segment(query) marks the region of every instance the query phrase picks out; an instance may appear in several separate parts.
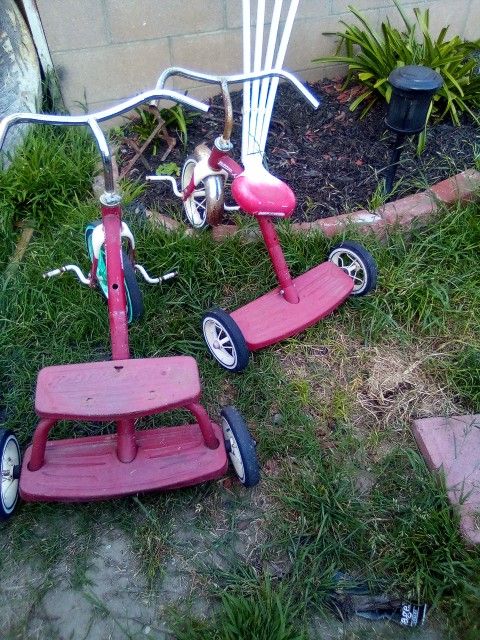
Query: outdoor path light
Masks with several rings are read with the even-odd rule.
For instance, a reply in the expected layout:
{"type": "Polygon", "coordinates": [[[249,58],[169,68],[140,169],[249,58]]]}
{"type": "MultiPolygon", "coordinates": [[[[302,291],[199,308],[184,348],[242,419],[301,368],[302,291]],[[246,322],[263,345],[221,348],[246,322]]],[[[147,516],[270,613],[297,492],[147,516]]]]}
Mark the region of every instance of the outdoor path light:
{"type": "Polygon", "coordinates": [[[428,113],[433,96],[439,90],[443,83],[441,75],[431,68],[417,65],[409,65],[397,68],[390,74],[388,80],[392,87],[392,93],[388,108],[386,119],[386,124],[389,129],[397,134],[390,163],[386,170],[385,183],[385,193],[390,195],[406,136],[420,133],[425,127],[428,113]]]}

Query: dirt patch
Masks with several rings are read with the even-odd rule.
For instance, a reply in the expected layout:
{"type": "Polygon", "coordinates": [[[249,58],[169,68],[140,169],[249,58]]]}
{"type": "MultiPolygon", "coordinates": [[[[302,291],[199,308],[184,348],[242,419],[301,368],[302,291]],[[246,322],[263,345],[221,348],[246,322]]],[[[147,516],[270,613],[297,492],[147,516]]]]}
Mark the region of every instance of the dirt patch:
{"type": "MultiPolygon", "coordinates": [[[[343,91],[340,81],[326,81],[312,85],[313,90],[323,99],[318,111],[313,111],[293,89],[286,85],[279,86],[267,145],[265,163],[271,172],[289,184],[296,193],[298,203],[293,218],[298,221],[310,221],[358,209],[378,207],[376,191],[382,171],[389,165],[394,137],[385,127],[385,105],[377,104],[364,119],[360,119],[359,112],[351,112],[349,107],[356,94],[355,89],[343,91]]],[[[480,129],[470,120],[465,118],[460,128],[446,122],[429,126],[426,151],[419,157],[415,154],[416,142],[410,139],[406,145],[397,175],[400,182],[394,198],[417,192],[474,164],[477,147],[480,143],[480,129]]],[[[166,160],[181,167],[186,157],[200,141],[211,145],[223,127],[223,109],[220,96],[212,98],[210,112],[195,118],[188,128],[188,139],[186,148],[179,141],[166,160]]],[[[140,202],[148,208],[165,213],[180,209],[179,199],[172,195],[170,185],[159,183],[150,183],[140,202]]],[[[143,182],[146,175],[154,173],[163,160],[166,144],[156,141],[144,154],[145,162],[137,161],[130,176],[143,182]]],[[[242,93],[236,92],[233,96],[235,123],[232,141],[234,145],[234,157],[239,158],[241,146],[241,111],[242,93]]],[[[123,145],[119,152],[120,166],[125,166],[134,154],[130,146],[123,145]]],[[[223,221],[228,222],[229,213],[223,221]]]]}
{"type": "Polygon", "coordinates": [[[88,568],[83,579],[84,585],[72,587],[72,569],[69,562],[61,561],[45,574],[28,566],[15,567],[9,562],[4,568],[4,581],[0,590],[2,605],[0,612],[5,638],[29,638],[105,640],[109,638],[137,637],[136,633],[159,640],[164,638],[162,626],[156,618],[156,608],[152,606],[145,588],[145,581],[136,558],[132,553],[128,539],[120,531],[110,530],[97,540],[95,551],[88,557],[88,568]]]}
{"type": "Polygon", "coordinates": [[[391,448],[405,441],[405,424],[414,418],[436,415],[451,415],[462,412],[461,408],[438,382],[431,379],[427,371],[427,364],[437,357],[442,357],[442,353],[435,350],[434,345],[424,341],[421,346],[407,345],[400,346],[388,343],[375,347],[367,348],[358,341],[337,332],[334,341],[327,341],[322,345],[299,344],[293,353],[284,349],[279,350],[279,359],[287,379],[300,386],[307,385],[312,396],[310,406],[315,407],[319,420],[318,436],[328,448],[331,444],[330,434],[342,423],[350,423],[361,438],[371,438],[373,432],[389,432],[388,440],[378,448],[378,454],[382,456],[382,447],[391,448]]]}
{"type": "Polygon", "coordinates": [[[443,388],[429,378],[424,370],[426,363],[435,358],[442,357],[443,354],[430,349],[414,347],[402,348],[393,344],[372,348],[369,353],[371,372],[357,396],[360,406],[367,410],[377,422],[389,423],[436,415],[451,415],[461,410],[443,388]]]}
{"type": "MultiPolygon", "coordinates": [[[[2,623],[2,639],[97,640],[132,638],[149,638],[160,640],[173,637],[168,630],[169,609],[187,606],[194,615],[208,617],[212,612],[214,604],[209,597],[209,590],[218,572],[231,572],[242,563],[259,568],[261,564],[261,551],[267,537],[267,518],[271,506],[264,487],[249,490],[242,488],[234,479],[226,478],[218,483],[217,491],[210,491],[195,504],[176,510],[169,524],[168,544],[162,569],[152,582],[147,579],[137,547],[126,533],[111,525],[98,523],[91,529],[89,549],[84,549],[77,539],[74,518],[63,522],[62,539],[66,553],[47,570],[41,570],[27,561],[18,561],[14,553],[2,557],[2,582],[0,586],[0,619],[2,623]],[[81,571],[76,560],[76,555],[82,556],[81,571]]],[[[62,505],[58,505],[58,516],[62,514],[62,505]]],[[[159,520],[166,516],[158,511],[159,520]]],[[[133,517],[132,528],[138,526],[133,517]]],[[[49,531],[42,534],[48,540],[49,531]]]]}

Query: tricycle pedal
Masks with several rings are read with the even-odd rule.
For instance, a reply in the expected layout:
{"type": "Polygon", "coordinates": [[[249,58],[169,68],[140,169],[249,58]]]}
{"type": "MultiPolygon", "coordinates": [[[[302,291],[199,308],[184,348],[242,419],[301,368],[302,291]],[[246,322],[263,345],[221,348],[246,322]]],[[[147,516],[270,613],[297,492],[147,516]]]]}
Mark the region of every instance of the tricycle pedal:
{"type": "Polygon", "coordinates": [[[43,273],[43,278],[48,278],[58,276],[68,271],[71,271],[75,273],[80,282],[87,285],[91,285],[91,279],[85,276],[82,271],[77,265],[70,264],[59,268],[43,273]]]}
{"type": "Polygon", "coordinates": [[[175,271],[169,272],[160,277],[152,278],[147,272],[143,266],[139,264],[135,264],[135,269],[140,273],[147,283],[152,284],[158,284],[171,279],[177,276],[179,272],[175,271]]]}

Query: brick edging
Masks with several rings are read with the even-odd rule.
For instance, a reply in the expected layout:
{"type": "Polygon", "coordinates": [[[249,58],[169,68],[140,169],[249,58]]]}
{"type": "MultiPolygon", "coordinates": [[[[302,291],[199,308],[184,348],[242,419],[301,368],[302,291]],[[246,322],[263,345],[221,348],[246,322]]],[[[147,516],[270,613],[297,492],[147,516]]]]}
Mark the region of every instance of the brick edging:
{"type": "MultiPolygon", "coordinates": [[[[426,219],[434,213],[442,206],[449,206],[455,203],[473,201],[480,190],[480,172],[474,169],[469,169],[435,184],[425,191],[387,203],[373,212],[362,210],[321,219],[310,222],[292,223],[291,229],[302,233],[319,230],[329,237],[341,232],[347,225],[356,224],[361,232],[371,232],[380,235],[384,232],[386,226],[396,224],[407,227],[414,221],[422,218],[426,219]]],[[[237,233],[240,229],[235,225],[218,225],[211,230],[214,239],[219,240],[237,233]]]]}

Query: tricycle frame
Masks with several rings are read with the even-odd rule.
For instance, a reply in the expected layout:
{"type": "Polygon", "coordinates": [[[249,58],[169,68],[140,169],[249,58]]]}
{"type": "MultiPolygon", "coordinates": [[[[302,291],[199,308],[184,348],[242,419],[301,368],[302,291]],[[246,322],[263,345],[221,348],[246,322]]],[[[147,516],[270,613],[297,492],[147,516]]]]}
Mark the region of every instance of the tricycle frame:
{"type": "MultiPolygon", "coordinates": [[[[202,181],[214,175],[232,179],[232,194],[240,209],[255,217],[258,223],[279,287],[228,315],[219,308],[206,313],[202,324],[205,341],[211,353],[224,368],[238,372],[247,366],[249,351],[255,351],[298,333],[327,315],[344,302],[349,295],[363,295],[376,286],[376,268],[373,258],[360,244],[348,243],[344,253],[351,261],[345,266],[342,260],[337,258],[343,246],[335,247],[329,255],[337,257],[315,267],[295,279],[291,275],[273,222],[273,218],[289,218],[296,205],[295,196],[289,187],[266,171],[259,153],[246,155],[243,167],[230,156],[232,145],[230,141],[233,124],[233,113],[228,84],[258,82],[263,78],[276,77],[289,80],[314,108],[319,107],[319,101],[296,77],[282,69],[228,76],[214,76],[174,67],[164,71],[157,83],[157,87],[163,87],[170,76],[177,75],[218,84],[221,88],[225,113],[224,133],[217,137],[210,151],[200,144],[193,154],[200,159],[183,191],[175,190],[185,202],[192,198],[202,181]],[[232,358],[224,357],[224,344],[228,344],[232,358]],[[359,272],[364,274],[365,282],[358,286],[359,272]]],[[[148,180],[162,180],[161,176],[149,176],[148,180]]]]}
{"type": "MultiPolygon", "coordinates": [[[[68,270],[75,271],[81,281],[94,286],[96,279],[99,247],[104,246],[108,289],[107,302],[112,355],[111,361],[42,368],[37,381],[36,410],[40,418],[31,445],[26,451],[21,473],[17,464],[2,470],[2,498],[4,481],[19,482],[19,493],[25,500],[76,501],[108,498],[150,490],[191,485],[224,475],[232,452],[239,452],[236,443],[224,441],[222,433],[232,433],[231,421],[242,437],[243,450],[250,458],[250,472],[244,483],[251,486],[259,481],[258,466],[253,445],[246,448],[251,439],[241,417],[232,407],[222,410],[222,428],[212,422],[199,400],[201,390],[196,363],[191,357],[144,359],[130,359],[126,294],[122,258],[122,238],[127,237],[132,255],[135,247],[132,234],[122,221],[121,199],[115,190],[110,149],[98,122],[120,114],[147,100],[166,98],[203,110],[208,109],[202,103],[168,90],[158,90],[142,94],[112,109],[85,116],[54,116],[39,114],[13,114],[0,122],[0,148],[9,127],[20,122],[38,122],[59,125],[88,125],[95,138],[103,161],[105,190],[101,197],[102,232],[94,242],[91,274],[86,278],[75,264],[50,272],[49,276],[68,270]],[[97,422],[115,421],[116,434],[48,441],[48,435],[58,420],[89,420],[97,422]],[[164,412],[175,408],[184,408],[194,416],[196,424],[136,432],[136,420],[140,417],[164,412]],[[139,389],[134,388],[140,377],[139,389]],[[132,465],[130,473],[125,465],[132,465]]],[[[0,518],[8,517],[14,509],[4,510],[2,501],[0,518]]]]}

